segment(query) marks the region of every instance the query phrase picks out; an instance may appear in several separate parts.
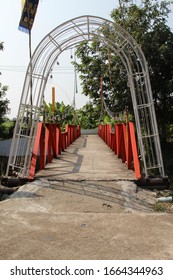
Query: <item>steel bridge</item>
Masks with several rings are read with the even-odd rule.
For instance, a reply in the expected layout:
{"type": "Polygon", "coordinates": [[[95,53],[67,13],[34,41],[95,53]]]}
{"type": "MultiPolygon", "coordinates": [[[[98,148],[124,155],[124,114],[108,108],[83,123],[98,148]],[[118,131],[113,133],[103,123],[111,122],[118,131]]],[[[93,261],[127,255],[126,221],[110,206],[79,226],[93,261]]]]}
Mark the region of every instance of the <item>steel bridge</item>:
{"type": "MultiPolygon", "coordinates": [[[[158,130],[153,100],[147,63],[144,55],[140,47],[128,32],[117,24],[103,18],[86,15],[68,21],[58,26],[43,38],[33,54],[28,66],[21,97],[10,153],[6,174],[6,177],[13,176],[20,178],[33,178],[35,172],[36,156],[39,144],[41,153],[41,167],[44,166],[47,148],[48,150],[48,161],[52,156],[50,149],[56,157],[59,147],[56,141],[60,141],[60,127],[41,126],[40,119],[40,114],[43,103],[44,93],[48,78],[55,63],[63,51],[70,49],[82,42],[91,41],[95,41],[100,42],[111,50],[115,55],[119,57],[126,70],[128,83],[130,88],[135,120],[135,124],[137,136],[138,154],[140,157],[140,167],[137,159],[136,148],[134,148],[134,137],[132,137],[132,125],[115,127],[115,132],[110,132],[110,138],[105,138],[104,129],[109,129],[99,126],[99,136],[108,141],[112,149],[117,149],[118,155],[122,155],[123,161],[127,162],[128,167],[132,166],[132,153],[133,155],[133,165],[138,178],[142,175],[146,178],[153,177],[165,178],[165,173],[163,163],[158,130]],[[132,138],[128,138],[129,132],[124,136],[125,130],[130,132],[132,138]],[[20,153],[21,149],[24,155],[21,160],[20,153]],[[114,144],[121,140],[123,144],[114,144]],[[43,134],[46,140],[44,141],[37,139],[43,139],[43,134]],[[120,151],[120,145],[125,149],[120,151]],[[128,144],[132,139],[132,146],[128,144]],[[130,139],[128,143],[124,139],[130,139]],[[114,136],[116,132],[119,136],[114,136]]],[[[62,137],[69,139],[71,131],[69,126],[62,137]]],[[[62,142],[65,149],[69,140],[63,140],[62,142]]],[[[75,135],[80,136],[78,130],[75,135]]]]}

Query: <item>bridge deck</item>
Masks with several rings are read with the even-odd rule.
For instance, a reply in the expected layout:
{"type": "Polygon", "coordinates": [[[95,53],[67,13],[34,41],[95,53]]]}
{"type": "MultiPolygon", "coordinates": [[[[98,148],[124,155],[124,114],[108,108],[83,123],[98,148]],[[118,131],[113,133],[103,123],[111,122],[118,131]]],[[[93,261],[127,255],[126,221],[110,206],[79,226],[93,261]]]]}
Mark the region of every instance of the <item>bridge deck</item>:
{"type": "Polygon", "coordinates": [[[126,164],[123,164],[121,159],[117,158],[117,157],[105,143],[96,135],[86,135],[79,138],[64,152],[60,155],[58,159],[54,159],[52,163],[48,164],[45,169],[39,172],[36,176],[36,178],[42,177],[46,177],[50,179],[62,179],[85,180],[119,180],[135,179],[135,175],[132,170],[128,170],[126,164]]]}

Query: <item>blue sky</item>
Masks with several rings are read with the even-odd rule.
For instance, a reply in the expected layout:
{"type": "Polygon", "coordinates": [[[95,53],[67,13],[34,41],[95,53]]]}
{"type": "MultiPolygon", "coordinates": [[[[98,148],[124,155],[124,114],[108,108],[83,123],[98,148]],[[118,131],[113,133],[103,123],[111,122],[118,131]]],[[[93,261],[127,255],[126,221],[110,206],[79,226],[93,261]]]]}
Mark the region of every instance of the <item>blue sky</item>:
{"type": "MultiPolygon", "coordinates": [[[[21,14],[21,0],[0,0],[1,13],[0,22],[1,29],[0,30],[0,41],[4,41],[5,52],[0,52],[0,71],[2,74],[0,77],[0,82],[4,85],[8,85],[9,89],[7,93],[7,97],[10,101],[11,114],[7,117],[16,117],[20,100],[25,74],[26,68],[29,62],[29,58],[28,35],[18,30],[18,26],[21,14]]],[[[32,52],[39,43],[52,29],[65,22],[73,18],[84,15],[91,15],[103,17],[107,19],[111,19],[110,14],[113,9],[118,6],[118,0],[66,0],[62,1],[58,0],[40,0],[33,28],[32,29],[32,52]]],[[[55,85],[56,91],[56,101],[60,102],[63,100],[65,104],[69,104],[72,102],[74,93],[74,70],[71,64],[70,53],[66,52],[60,56],[59,60],[60,64],[58,70],[53,71],[53,78],[49,80],[46,91],[47,101],[50,101],[51,91],[51,87],[55,85]]],[[[80,94],[80,87],[78,84],[79,92],[76,96],[76,101],[78,109],[86,103],[87,99],[80,94]]],[[[169,22],[171,25],[171,20],[169,22]]]]}

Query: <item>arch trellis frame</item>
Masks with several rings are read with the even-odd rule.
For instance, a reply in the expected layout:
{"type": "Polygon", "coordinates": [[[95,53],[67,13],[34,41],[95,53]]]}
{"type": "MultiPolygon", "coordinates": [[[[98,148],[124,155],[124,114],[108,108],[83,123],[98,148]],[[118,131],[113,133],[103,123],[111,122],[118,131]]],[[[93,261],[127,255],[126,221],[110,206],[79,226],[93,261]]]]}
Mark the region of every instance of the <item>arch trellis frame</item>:
{"type": "Polygon", "coordinates": [[[75,46],[84,41],[100,41],[109,47],[115,54],[119,56],[127,72],[128,81],[130,88],[132,101],[134,112],[138,140],[143,170],[146,177],[154,174],[156,176],[165,176],[159,137],[157,124],[147,63],[144,55],[140,47],[130,34],[117,24],[103,18],[86,15],[68,21],[57,27],[44,37],[33,54],[27,70],[23,87],[21,99],[12,142],[6,174],[7,177],[11,171],[23,178],[28,177],[36,131],[43,102],[44,93],[49,75],[53,66],[62,52],[75,46]],[[22,161],[20,155],[24,155],[22,161]]]}

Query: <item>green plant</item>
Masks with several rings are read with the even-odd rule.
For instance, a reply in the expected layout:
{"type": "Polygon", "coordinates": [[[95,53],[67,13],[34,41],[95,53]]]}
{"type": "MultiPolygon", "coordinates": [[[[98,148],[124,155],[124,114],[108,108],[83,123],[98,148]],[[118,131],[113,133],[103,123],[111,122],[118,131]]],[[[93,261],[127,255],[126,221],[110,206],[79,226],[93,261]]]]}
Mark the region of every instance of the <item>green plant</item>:
{"type": "Polygon", "coordinates": [[[165,205],[160,202],[157,202],[153,207],[154,211],[159,212],[166,212],[166,208],[165,205]]]}

